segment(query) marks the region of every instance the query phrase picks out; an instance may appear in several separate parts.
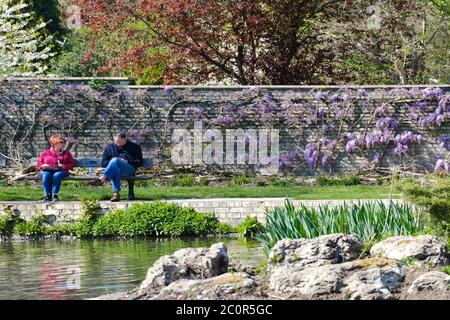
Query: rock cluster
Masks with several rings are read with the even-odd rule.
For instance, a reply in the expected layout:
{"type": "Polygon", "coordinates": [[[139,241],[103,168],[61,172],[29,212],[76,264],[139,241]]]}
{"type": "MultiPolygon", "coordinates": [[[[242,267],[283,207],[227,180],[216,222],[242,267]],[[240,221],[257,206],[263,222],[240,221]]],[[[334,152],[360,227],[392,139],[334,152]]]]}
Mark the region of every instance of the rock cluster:
{"type": "MultiPolygon", "coordinates": [[[[370,251],[371,256],[360,259],[363,246],[356,237],[342,234],[333,234],[312,239],[286,240],[279,241],[272,249],[269,255],[269,288],[277,297],[291,298],[295,297],[309,299],[318,299],[332,296],[343,299],[362,299],[366,300],[381,299],[395,299],[410,271],[403,261],[416,261],[420,264],[432,267],[448,264],[448,254],[444,243],[434,236],[420,236],[416,237],[402,236],[389,238],[373,246],[370,251]]],[[[449,287],[449,276],[443,272],[435,271],[421,275],[411,286],[407,292],[417,294],[426,290],[435,290],[445,294],[450,294],[449,287]]]]}
{"type": "Polygon", "coordinates": [[[187,248],[176,251],[173,255],[160,257],[148,271],[146,278],[136,291],[126,294],[107,295],[95,298],[98,300],[114,300],[121,299],[132,300],[136,299],[155,300],[167,299],[178,300],[190,299],[194,300],[215,299],[236,299],[245,294],[252,295],[258,284],[255,278],[247,273],[240,272],[228,273],[228,263],[229,261],[226,246],[222,243],[217,243],[208,248],[187,248]]]}
{"type": "Polygon", "coordinates": [[[427,236],[410,237],[406,236],[389,238],[373,246],[368,254],[363,252],[363,244],[353,235],[333,234],[311,239],[287,239],[279,241],[271,250],[268,257],[267,274],[257,277],[247,272],[228,272],[229,259],[226,246],[222,243],[213,244],[210,248],[184,249],[176,251],[173,255],[160,257],[148,271],[147,276],[138,289],[128,294],[118,294],[103,296],[95,299],[145,299],[149,300],[170,299],[250,299],[254,298],[301,299],[342,299],[361,300],[400,299],[450,299],[450,276],[440,270],[449,262],[446,246],[437,237],[427,236]]]}

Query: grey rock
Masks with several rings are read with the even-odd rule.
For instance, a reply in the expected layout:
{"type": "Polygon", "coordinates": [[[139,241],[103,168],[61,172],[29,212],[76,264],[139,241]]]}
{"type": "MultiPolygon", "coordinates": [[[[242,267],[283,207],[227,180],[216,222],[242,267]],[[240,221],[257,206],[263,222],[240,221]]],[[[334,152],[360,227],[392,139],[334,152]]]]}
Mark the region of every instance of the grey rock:
{"type": "Polygon", "coordinates": [[[342,290],[344,299],[357,300],[379,300],[392,299],[393,297],[391,291],[399,286],[404,281],[405,276],[401,268],[397,267],[392,267],[382,268],[376,267],[374,268],[370,268],[366,270],[357,271],[344,281],[346,285],[342,290]]]}
{"type": "Polygon", "coordinates": [[[332,264],[320,266],[304,267],[296,265],[279,265],[272,269],[269,280],[269,289],[279,293],[295,295],[304,295],[309,296],[333,293],[339,293],[345,285],[343,279],[347,273],[360,267],[359,262],[348,262],[340,264],[332,264]]]}
{"type": "Polygon", "coordinates": [[[208,248],[187,248],[176,251],[172,256],[161,256],[148,271],[146,278],[142,283],[139,289],[141,291],[146,290],[150,288],[154,290],[166,286],[175,281],[181,279],[202,279],[221,274],[228,271],[228,256],[226,246],[222,243],[217,243],[208,248]]]}
{"type": "Polygon", "coordinates": [[[335,234],[327,235],[312,239],[298,239],[294,240],[290,239],[279,240],[270,252],[268,259],[270,264],[284,264],[302,266],[320,266],[328,264],[335,264],[350,261],[356,259],[360,256],[362,249],[362,244],[354,235],[335,234]]]}
{"type": "Polygon", "coordinates": [[[422,235],[417,237],[411,236],[398,236],[389,238],[376,244],[371,248],[370,252],[372,256],[378,256],[396,260],[409,259],[416,259],[422,262],[430,263],[433,265],[443,265],[448,263],[448,253],[446,249],[446,244],[438,239],[439,238],[429,235],[422,235]]]}
{"type": "Polygon", "coordinates": [[[156,288],[168,285],[174,281],[186,276],[186,268],[178,264],[178,260],[172,256],[162,256],[156,261],[152,267],[148,270],[146,278],[141,284],[140,289],[144,289],[148,287],[156,288]]]}
{"type": "Polygon", "coordinates": [[[176,251],[173,255],[178,260],[178,264],[186,267],[188,273],[192,275],[196,278],[200,278],[202,279],[221,274],[227,272],[229,259],[228,260],[227,247],[222,243],[212,244],[211,248],[201,248],[195,249],[187,248],[176,251]]]}
{"type": "Polygon", "coordinates": [[[87,299],[90,300],[122,300],[126,299],[127,295],[127,293],[125,292],[117,292],[119,293],[108,294],[100,296],[93,298],[87,299]]]}
{"type": "Polygon", "coordinates": [[[189,279],[182,279],[174,282],[164,288],[157,294],[150,298],[150,300],[207,300],[238,299],[246,294],[252,294],[257,286],[257,281],[251,276],[245,273],[226,273],[212,278],[195,280],[189,279]]]}
{"type": "Polygon", "coordinates": [[[450,275],[443,272],[436,271],[432,271],[424,274],[416,279],[412,284],[408,290],[408,294],[415,294],[420,293],[426,291],[432,291],[439,292],[443,293],[450,292],[450,275]]]}

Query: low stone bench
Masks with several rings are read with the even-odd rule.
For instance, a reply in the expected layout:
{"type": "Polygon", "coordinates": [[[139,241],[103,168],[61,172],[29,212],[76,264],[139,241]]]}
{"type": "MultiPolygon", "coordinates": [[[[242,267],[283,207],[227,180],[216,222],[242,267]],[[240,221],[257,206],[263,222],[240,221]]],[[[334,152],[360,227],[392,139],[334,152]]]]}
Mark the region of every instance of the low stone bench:
{"type": "MultiPolygon", "coordinates": [[[[64,180],[89,181],[99,178],[93,174],[95,168],[102,167],[100,158],[82,158],[84,159],[76,160],[76,166],[74,167],[89,168],[89,174],[82,176],[76,176],[70,175],[64,178],[64,180]]],[[[143,175],[134,176],[125,176],[121,177],[121,180],[126,180],[128,183],[128,200],[135,200],[134,187],[134,181],[153,179],[151,176],[143,175]]],[[[147,169],[152,168],[153,164],[153,158],[144,158],[142,167],[147,169]]],[[[40,174],[32,176],[24,176],[14,180],[16,181],[25,180],[41,180],[40,174]]],[[[32,158],[33,163],[37,163],[37,157],[36,159],[32,158]]]]}

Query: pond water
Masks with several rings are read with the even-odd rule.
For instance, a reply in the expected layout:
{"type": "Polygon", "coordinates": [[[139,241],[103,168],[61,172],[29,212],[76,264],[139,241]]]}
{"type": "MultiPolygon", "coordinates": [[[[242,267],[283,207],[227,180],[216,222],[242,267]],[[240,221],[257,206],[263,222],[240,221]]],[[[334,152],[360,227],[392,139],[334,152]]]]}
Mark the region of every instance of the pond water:
{"type": "Polygon", "coordinates": [[[75,300],[95,297],[100,295],[128,291],[137,287],[145,278],[148,269],[160,256],[170,254],[179,249],[189,247],[208,247],[215,242],[225,242],[231,262],[245,265],[249,264],[258,265],[264,259],[262,247],[259,242],[229,238],[216,238],[183,239],[110,240],[82,240],[18,241],[9,241],[0,243],[0,299],[34,299],[57,300],[62,299],[75,300]],[[80,277],[75,276],[80,273],[80,277]]]}

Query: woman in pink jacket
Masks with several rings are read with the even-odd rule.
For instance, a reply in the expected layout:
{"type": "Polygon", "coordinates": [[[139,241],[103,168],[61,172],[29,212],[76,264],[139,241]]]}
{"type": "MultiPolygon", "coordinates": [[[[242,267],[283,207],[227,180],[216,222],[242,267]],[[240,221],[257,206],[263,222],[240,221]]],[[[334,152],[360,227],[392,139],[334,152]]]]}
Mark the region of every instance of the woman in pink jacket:
{"type": "Polygon", "coordinates": [[[52,201],[52,193],[53,195],[53,201],[59,201],[58,194],[61,184],[63,178],[69,175],[69,170],[72,170],[75,165],[75,161],[70,152],[64,149],[66,145],[66,139],[60,135],[52,135],[49,140],[51,147],[50,149],[46,150],[41,153],[37,162],[38,167],[41,172],[43,188],[44,188],[45,197],[43,201],[52,201]]]}

